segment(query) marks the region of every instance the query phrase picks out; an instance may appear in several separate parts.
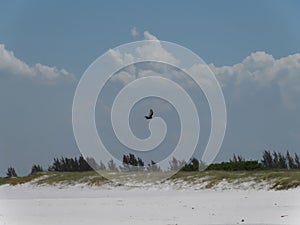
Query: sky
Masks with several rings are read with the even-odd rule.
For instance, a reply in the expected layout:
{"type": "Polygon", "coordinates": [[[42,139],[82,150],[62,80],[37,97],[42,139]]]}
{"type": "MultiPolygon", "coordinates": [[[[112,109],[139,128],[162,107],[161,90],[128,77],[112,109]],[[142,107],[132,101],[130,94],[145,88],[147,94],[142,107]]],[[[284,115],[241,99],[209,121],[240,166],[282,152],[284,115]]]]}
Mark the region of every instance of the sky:
{"type": "MultiPolygon", "coordinates": [[[[108,50],[129,42],[152,38],[176,43],[188,48],[201,57],[216,75],[222,88],[227,108],[227,129],[223,144],[215,161],[228,160],[234,153],[243,155],[246,159],[260,159],[264,149],[280,151],[300,152],[300,56],[299,1],[196,1],[181,2],[165,1],[133,1],[129,3],[113,1],[93,1],[72,3],[65,1],[32,1],[1,1],[0,8],[0,174],[4,174],[8,166],[13,166],[19,174],[28,174],[33,163],[41,164],[46,169],[54,157],[66,156],[71,157],[80,155],[72,130],[72,105],[75,89],[83,73],[93,61],[108,50]]],[[[99,130],[106,138],[107,144],[119,148],[118,143],[111,134],[110,126],[102,116],[101,102],[97,105],[99,113],[96,117],[99,130]]],[[[144,104],[161,105],[157,112],[163,117],[167,115],[172,121],[178,118],[172,107],[158,99],[151,99],[144,104]]],[[[105,99],[109,102],[113,93],[126,83],[112,81],[106,88],[105,99]]],[[[147,137],[147,130],[143,128],[145,121],[132,122],[132,129],[142,137],[147,137]]],[[[169,134],[169,149],[174,145],[178,132],[169,134]]],[[[146,110],[141,103],[132,113],[137,115],[146,110]]],[[[189,90],[195,99],[202,99],[204,95],[198,96],[189,90]]],[[[179,124],[170,122],[173,131],[179,124]]],[[[206,138],[208,134],[204,132],[201,140],[206,138]]],[[[205,126],[206,117],[204,115],[204,130],[208,130],[205,126]]],[[[199,103],[198,110],[203,109],[199,103]]]]}

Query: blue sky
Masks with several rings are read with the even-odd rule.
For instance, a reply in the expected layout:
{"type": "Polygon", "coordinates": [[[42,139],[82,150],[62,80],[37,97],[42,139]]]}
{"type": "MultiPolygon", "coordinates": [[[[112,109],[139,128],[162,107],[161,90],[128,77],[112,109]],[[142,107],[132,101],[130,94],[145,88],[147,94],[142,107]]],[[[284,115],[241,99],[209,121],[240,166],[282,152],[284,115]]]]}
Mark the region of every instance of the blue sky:
{"type": "Polygon", "coordinates": [[[169,1],[133,1],[129,3],[113,1],[102,2],[94,1],[74,3],[63,1],[1,1],[0,6],[0,42],[2,49],[0,56],[0,170],[2,174],[8,166],[14,166],[19,173],[27,173],[33,163],[40,163],[46,167],[54,157],[79,155],[72,132],[71,109],[74,92],[78,81],[89,64],[99,56],[109,49],[128,42],[143,39],[145,30],[159,39],[174,42],[189,48],[205,60],[217,75],[221,82],[228,110],[228,126],[223,146],[216,160],[227,160],[233,153],[242,154],[249,158],[259,158],[264,148],[284,151],[289,148],[293,152],[299,152],[300,143],[299,104],[300,69],[298,65],[300,61],[296,53],[300,53],[300,41],[299,16],[300,3],[296,1],[195,1],[176,3],[169,1]],[[14,52],[14,59],[3,60],[6,52],[14,52]],[[11,69],[24,63],[30,68],[11,69]],[[130,34],[134,27],[137,31],[136,35],[130,34]]]}

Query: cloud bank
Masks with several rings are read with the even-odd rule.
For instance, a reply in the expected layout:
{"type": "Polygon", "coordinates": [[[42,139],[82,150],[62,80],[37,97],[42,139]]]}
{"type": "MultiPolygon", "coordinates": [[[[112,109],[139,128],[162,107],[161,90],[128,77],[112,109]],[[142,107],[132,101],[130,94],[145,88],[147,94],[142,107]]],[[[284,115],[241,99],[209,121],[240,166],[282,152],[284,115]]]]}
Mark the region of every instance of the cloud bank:
{"type": "Polygon", "coordinates": [[[26,78],[37,79],[41,81],[54,81],[60,79],[74,80],[74,76],[69,72],[64,69],[59,69],[55,67],[52,67],[38,63],[34,65],[29,65],[25,62],[15,56],[13,52],[6,49],[4,44],[0,44],[0,76],[17,76],[26,78]]]}
{"type": "Polygon", "coordinates": [[[299,104],[300,88],[300,54],[295,54],[280,58],[281,59],[276,59],[271,55],[261,51],[259,52],[255,52],[248,56],[240,63],[231,66],[215,67],[212,63],[210,67],[220,80],[224,88],[229,87],[229,86],[235,88],[251,84],[254,91],[258,89],[263,89],[267,90],[273,88],[278,88],[280,92],[280,96],[281,100],[287,107],[294,108],[299,104]]]}
{"type": "MultiPolygon", "coordinates": [[[[253,90],[253,94],[257,91],[267,91],[271,89],[279,89],[280,100],[287,108],[294,108],[300,105],[299,97],[300,95],[300,54],[294,54],[277,59],[275,59],[272,55],[262,51],[252,53],[241,62],[231,66],[225,66],[217,67],[213,64],[209,65],[210,69],[214,72],[221,85],[223,90],[230,89],[235,90],[235,95],[243,95],[245,91],[253,90]]],[[[180,60],[176,58],[161,45],[158,38],[147,31],[144,31],[144,40],[152,40],[155,42],[137,49],[136,50],[137,55],[122,55],[121,53],[114,50],[110,50],[112,62],[116,63],[125,61],[128,62],[132,61],[134,57],[144,57],[148,55],[157,56],[157,58],[165,58],[172,61],[175,65],[179,65],[180,60]]],[[[140,77],[154,75],[153,71],[160,73],[167,77],[178,81],[183,87],[193,87],[190,80],[185,79],[182,74],[175,70],[169,71],[165,71],[165,66],[158,68],[157,64],[151,68],[147,68],[143,70],[137,69],[134,65],[122,71],[113,78],[114,81],[119,80],[124,86],[133,80],[140,77]]],[[[194,65],[190,70],[201,69],[201,65],[194,65]]]]}

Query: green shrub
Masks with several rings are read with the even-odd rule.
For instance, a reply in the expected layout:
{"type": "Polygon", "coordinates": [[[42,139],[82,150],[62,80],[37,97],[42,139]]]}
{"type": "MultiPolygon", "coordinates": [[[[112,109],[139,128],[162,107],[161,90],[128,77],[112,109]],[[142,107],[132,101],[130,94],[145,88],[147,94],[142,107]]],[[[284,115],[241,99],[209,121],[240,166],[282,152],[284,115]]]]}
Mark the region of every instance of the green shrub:
{"type": "Polygon", "coordinates": [[[209,165],[206,169],[207,170],[218,170],[231,171],[246,170],[250,171],[251,170],[258,170],[263,169],[263,167],[261,163],[257,161],[253,160],[249,161],[243,161],[229,162],[225,162],[213,164],[209,165]]]}

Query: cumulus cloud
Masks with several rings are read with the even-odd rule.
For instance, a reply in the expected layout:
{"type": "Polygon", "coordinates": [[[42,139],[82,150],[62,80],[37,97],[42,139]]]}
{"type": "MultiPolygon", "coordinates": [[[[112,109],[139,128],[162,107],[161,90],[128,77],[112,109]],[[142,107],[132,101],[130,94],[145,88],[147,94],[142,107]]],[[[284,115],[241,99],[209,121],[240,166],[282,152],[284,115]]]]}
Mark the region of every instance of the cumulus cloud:
{"type": "Polygon", "coordinates": [[[27,78],[37,79],[47,81],[52,81],[56,80],[60,78],[73,80],[74,76],[70,73],[64,69],[59,69],[55,67],[52,67],[38,63],[34,65],[29,65],[20,59],[16,57],[12,51],[7,50],[3,44],[0,44],[0,76],[19,76],[27,78]]]}
{"type": "Polygon", "coordinates": [[[135,75],[134,77],[133,73],[130,73],[126,71],[123,70],[121,71],[113,76],[112,75],[111,81],[117,81],[121,83],[123,85],[125,85],[131,82],[135,79],[135,75]]]}
{"type": "Polygon", "coordinates": [[[240,63],[230,66],[216,67],[212,64],[209,66],[220,80],[223,86],[239,87],[246,83],[251,83],[257,87],[262,89],[265,88],[279,87],[281,99],[287,106],[294,107],[299,104],[300,88],[300,54],[294,54],[276,60],[272,55],[259,51],[261,52],[256,52],[247,57],[240,63]]]}
{"type": "MultiPolygon", "coordinates": [[[[292,108],[299,105],[300,87],[300,54],[295,54],[276,59],[272,55],[262,51],[252,53],[241,62],[231,66],[225,66],[217,67],[212,64],[209,65],[210,69],[215,73],[223,89],[229,88],[235,90],[237,95],[244,94],[246,87],[265,91],[279,89],[280,100],[287,106],[292,108]]],[[[134,54],[123,54],[115,50],[110,50],[112,62],[117,63],[131,62],[135,59],[150,57],[158,60],[165,59],[172,62],[175,66],[180,64],[180,59],[176,58],[162,46],[162,44],[157,37],[145,30],[144,35],[144,39],[153,41],[148,44],[141,46],[136,49],[134,54]]],[[[126,84],[137,78],[156,74],[160,74],[165,77],[179,82],[183,87],[188,88],[196,87],[189,78],[181,72],[159,64],[149,63],[149,66],[140,67],[132,72],[128,71],[119,75],[115,80],[121,80],[122,84],[126,84]],[[154,73],[148,72],[153,71],[154,73]]],[[[190,68],[187,68],[186,71],[192,71],[199,70],[199,75],[203,69],[207,70],[207,65],[194,65],[190,68]]],[[[212,80],[199,78],[203,85],[209,86],[212,80]]]]}
{"type": "Polygon", "coordinates": [[[138,55],[138,57],[142,58],[146,58],[150,55],[153,59],[157,59],[158,61],[165,60],[173,64],[173,65],[177,65],[179,64],[179,60],[175,58],[172,54],[165,49],[163,47],[157,37],[151,34],[147,31],[145,31],[144,34],[144,39],[147,40],[154,41],[136,49],[136,51],[138,55]]]}
{"type": "Polygon", "coordinates": [[[133,27],[131,30],[131,34],[133,38],[134,36],[134,38],[138,36],[139,34],[139,33],[136,27],[133,27]]]}
{"type": "Polygon", "coordinates": [[[110,63],[114,65],[123,65],[124,63],[129,64],[134,60],[137,59],[143,59],[143,60],[151,57],[151,59],[157,59],[158,61],[165,60],[169,61],[170,62],[175,65],[178,65],[179,62],[173,55],[163,48],[160,41],[155,36],[151,34],[147,31],[145,31],[144,34],[144,40],[151,40],[151,42],[142,45],[136,48],[134,53],[130,54],[125,53],[121,53],[119,50],[109,49],[108,53],[110,57],[110,63]]]}
{"type": "Polygon", "coordinates": [[[106,63],[109,63],[116,66],[121,66],[125,64],[129,64],[133,62],[134,58],[134,56],[130,54],[124,54],[117,50],[109,49],[111,50],[108,50],[109,61],[106,63]]]}

